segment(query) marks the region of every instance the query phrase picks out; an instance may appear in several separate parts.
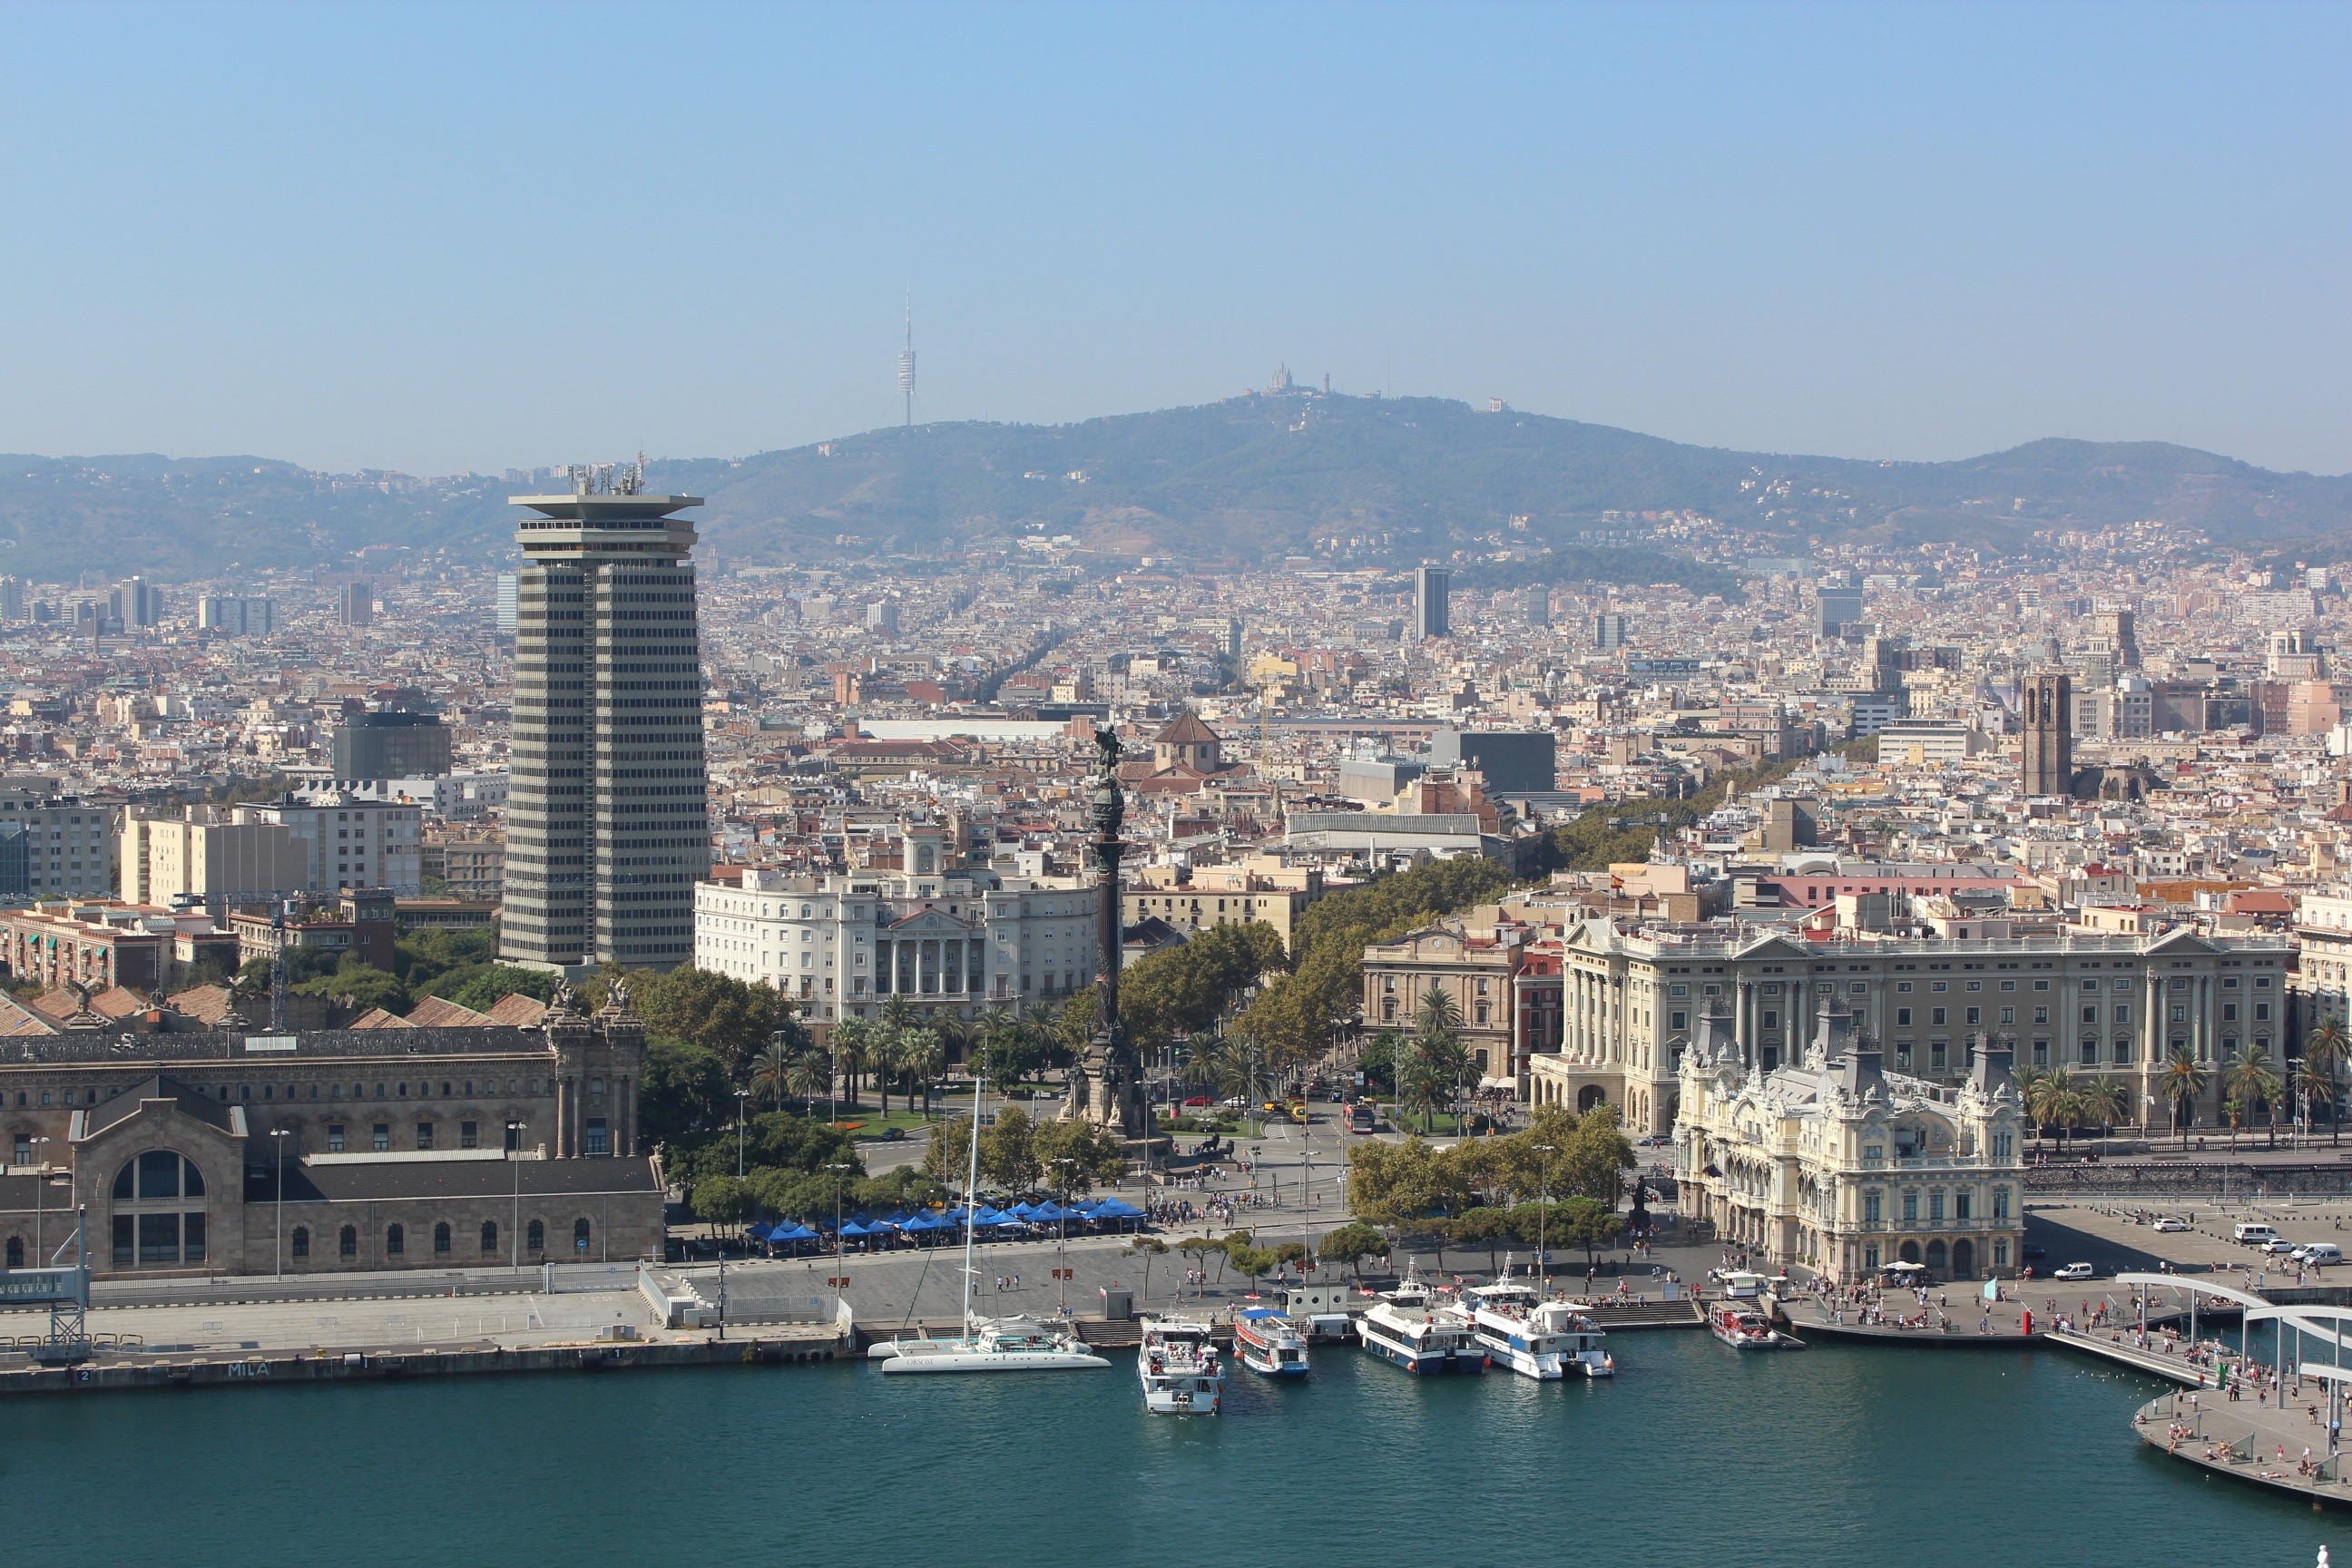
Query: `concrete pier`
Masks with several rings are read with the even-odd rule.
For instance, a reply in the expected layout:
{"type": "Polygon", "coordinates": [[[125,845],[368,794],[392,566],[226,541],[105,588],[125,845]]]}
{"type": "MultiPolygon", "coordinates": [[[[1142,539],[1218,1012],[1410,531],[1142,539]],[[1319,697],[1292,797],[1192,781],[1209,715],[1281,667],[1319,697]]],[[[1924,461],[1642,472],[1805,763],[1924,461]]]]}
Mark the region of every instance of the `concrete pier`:
{"type": "Polygon", "coordinates": [[[2257,1403],[2251,1396],[2233,1401],[2213,1390],[2171,1394],[2138,1407],[2132,1428],[2139,1439],[2168,1456],[2225,1478],[2308,1500],[2314,1507],[2352,1508],[2352,1479],[2338,1453],[2329,1453],[2326,1392],[2311,1388],[2310,1396],[2297,1402],[2290,1383],[2285,1407],[2257,1403]]]}

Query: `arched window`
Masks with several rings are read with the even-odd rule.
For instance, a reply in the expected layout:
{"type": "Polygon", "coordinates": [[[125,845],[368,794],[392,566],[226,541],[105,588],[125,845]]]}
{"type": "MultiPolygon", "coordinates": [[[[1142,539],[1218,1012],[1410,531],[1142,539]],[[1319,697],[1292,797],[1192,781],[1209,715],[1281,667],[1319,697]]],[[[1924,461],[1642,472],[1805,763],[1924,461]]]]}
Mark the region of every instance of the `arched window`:
{"type": "Polygon", "coordinates": [[[385,1249],[388,1255],[403,1255],[404,1251],[404,1227],[396,1223],[388,1226],[385,1234],[385,1249]]]}
{"type": "Polygon", "coordinates": [[[358,1250],[357,1231],[353,1226],[341,1226],[339,1237],[339,1255],[344,1258],[355,1258],[358,1250]]]}
{"type": "Polygon", "coordinates": [[[498,1226],[496,1220],[485,1220],[480,1226],[480,1250],[484,1256],[494,1256],[498,1248],[499,1236],[498,1226]]]}
{"type": "Polygon", "coordinates": [[[22,1237],[10,1237],[5,1245],[5,1266],[11,1269],[23,1268],[25,1261],[25,1244],[22,1237]]]}
{"type": "Polygon", "coordinates": [[[591,1234],[590,1221],[584,1216],[575,1220],[572,1236],[575,1251],[584,1253],[588,1248],[591,1234]]]}
{"type": "Polygon", "coordinates": [[[163,1267],[206,1261],[205,1183],[198,1166],[172,1150],[149,1150],[125,1163],[112,1183],[111,1258],[114,1268],[163,1267]]]}
{"type": "Polygon", "coordinates": [[[434,1229],[434,1251],[437,1254],[447,1254],[453,1250],[453,1235],[451,1226],[446,1222],[437,1222],[434,1229]]]}
{"type": "Polygon", "coordinates": [[[532,1219],[527,1228],[527,1247],[533,1253],[543,1252],[545,1246],[545,1228],[543,1221],[532,1219]]]}
{"type": "Polygon", "coordinates": [[[297,1226],[293,1232],[291,1241],[291,1248],[292,1256],[297,1258],[307,1258],[310,1255],[310,1232],[306,1226],[297,1226]]]}

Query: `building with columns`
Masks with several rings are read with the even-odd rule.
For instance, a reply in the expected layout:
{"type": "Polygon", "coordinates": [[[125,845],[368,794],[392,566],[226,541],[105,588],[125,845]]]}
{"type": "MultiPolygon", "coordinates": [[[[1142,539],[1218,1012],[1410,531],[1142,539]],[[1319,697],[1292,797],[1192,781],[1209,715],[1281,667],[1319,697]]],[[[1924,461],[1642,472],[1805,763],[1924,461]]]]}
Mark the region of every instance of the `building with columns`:
{"type": "Polygon", "coordinates": [[[1838,995],[1822,989],[1811,1038],[1789,1065],[1767,1067],[1739,1046],[1727,1001],[1711,1001],[1694,1041],[1681,1055],[1675,1157],[1679,1214],[1768,1268],[1803,1266],[1841,1285],[1871,1280],[1894,1263],[1918,1264],[1935,1281],[2013,1276],[2022,1262],[2024,1110],[2006,1049],[1979,1040],[1966,1075],[1950,1084],[1885,1070],[1882,1055],[1838,995]]]}
{"type": "Polygon", "coordinates": [[[591,1016],[558,1005],[532,1026],[386,1026],[265,1034],[232,1012],[211,1024],[160,1005],[132,1032],[88,1009],[57,1026],[28,1015],[16,1018],[0,1075],[0,1144],[8,1161],[0,1182],[0,1258],[11,1268],[55,1249],[84,1206],[96,1274],[300,1272],[658,1258],[666,1237],[661,1173],[640,1144],[636,1110],[644,1059],[643,1026],[623,1003],[591,1016]]]}
{"type": "MultiPolygon", "coordinates": [[[[1969,1037],[1979,1034],[2013,1047],[2015,1065],[2065,1068],[2078,1078],[2114,1075],[2127,1088],[2137,1121],[2168,1128],[2173,1110],[2158,1088],[2166,1058],[2177,1048],[2210,1067],[2252,1044],[2283,1065],[2288,1046],[2286,992],[2296,952],[2285,935],[2210,937],[2186,931],[2057,933],[2004,937],[1805,940],[1776,931],[1648,927],[1628,931],[1603,919],[1570,926],[1562,938],[1559,1049],[1528,1058],[1530,1100],[1580,1110],[1604,1100],[1619,1105],[1629,1130],[1664,1134],[1676,1124],[1681,1060],[1710,1004],[1727,1008],[1732,1045],[1743,1067],[1769,1073],[1793,1060],[1801,1023],[1833,998],[1880,1048],[1886,1070],[1951,1087],[1971,1071],[1969,1037]]],[[[2219,1125],[2223,1095],[2217,1072],[2194,1110],[2197,1126],[2219,1125]]]]}
{"type": "Polygon", "coordinates": [[[904,860],[916,870],[871,869],[820,876],[747,869],[740,884],[704,883],[696,888],[695,963],[698,967],[774,986],[800,1002],[802,1016],[816,1023],[871,1016],[896,995],[924,1010],[950,1008],[967,1017],[992,1006],[1016,1011],[1033,1002],[1061,1000],[1093,983],[1098,963],[1094,922],[1096,893],[1084,876],[1011,876],[990,869],[929,869],[950,865],[942,830],[908,829],[904,860]]]}

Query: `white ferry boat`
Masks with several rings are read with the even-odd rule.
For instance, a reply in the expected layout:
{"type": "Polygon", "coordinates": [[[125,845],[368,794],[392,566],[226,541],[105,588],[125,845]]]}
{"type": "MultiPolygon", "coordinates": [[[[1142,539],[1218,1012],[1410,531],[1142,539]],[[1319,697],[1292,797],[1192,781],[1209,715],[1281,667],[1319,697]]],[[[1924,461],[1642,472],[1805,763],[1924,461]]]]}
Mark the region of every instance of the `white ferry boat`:
{"type": "Polygon", "coordinates": [[[1706,1313],[1709,1330],[1720,1342],[1740,1350],[1803,1349],[1802,1342],[1775,1331],[1762,1311],[1740,1302],[1727,1300],[1715,1303],[1706,1313]]]}
{"type": "Polygon", "coordinates": [[[1434,1304],[1417,1308],[1384,1299],[1370,1309],[1360,1321],[1359,1331],[1365,1348],[1416,1373],[1476,1373],[1485,1371],[1487,1354],[1474,1336],[1470,1316],[1455,1308],[1434,1304]]]}
{"type": "Polygon", "coordinates": [[[885,1373],[937,1373],[1033,1370],[1108,1369],[1110,1364],[1068,1331],[1030,1318],[973,1319],[963,1335],[948,1339],[902,1338],[869,1346],[867,1358],[882,1362],[885,1373]]]}
{"type": "Polygon", "coordinates": [[[1464,1291],[1464,1307],[1471,1316],[1474,1335],[1490,1359],[1523,1375],[1547,1381],[1560,1379],[1571,1372],[1594,1379],[1613,1377],[1613,1357],[1601,1347],[1605,1335],[1596,1323],[1564,1302],[1540,1300],[1536,1287],[1523,1280],[1507,1279],[1464,1291]]]}
{"type": "Polygon", "coordinates": [[[1299,1326],[1279,1310],[1257,1307],[1236,1315],[1234,1327],[1235,1356],[1244,1367],[1262,1374],[1277,1377],[1300,1377],[1308,1372],[1308,1338],[1299,1326]]]}
{"type": "Polygon", "coordinates": [[[1156,1414],[1217,1414],[1221,1404],[1222,1373],[1210,1323],[1197,1320],[1145,1318],[1138,1354],[1138,1367],[1146,1409],[1156,1414]]]}

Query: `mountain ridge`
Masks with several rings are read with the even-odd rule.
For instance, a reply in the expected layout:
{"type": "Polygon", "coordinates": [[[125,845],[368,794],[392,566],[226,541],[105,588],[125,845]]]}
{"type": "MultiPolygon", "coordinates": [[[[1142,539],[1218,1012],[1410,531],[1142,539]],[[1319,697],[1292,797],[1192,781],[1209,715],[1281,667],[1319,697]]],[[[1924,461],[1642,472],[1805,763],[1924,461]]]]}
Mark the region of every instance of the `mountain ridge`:
{"type": "MultiPolygon", "coordinates": [[[[734,458],[655,459],[649,487],[707,498],[698,518],[707,551],[731,563],[823,563],[1010,548],[1024,534],[1063,534],[1105,555],[1253,565],[1300,555],[1351,564],[1399,564],[1502,547],[1566,548],[1644,542],[1686,554],[1705,518],[1765,553],[1853,540],[1901,548],[1943,540],[2030,554],[2049,531],[2098,531],[2146,521],[2206,533],[2215,544],[2294,548],[2328,559],[2352,538],[2352,476],[2285,474],[2169,442],[2097,443],[2056,437],[1949,462],[1843,458],[1700,447],[1609,426],[1433,398],[1350,397],[1290,391],[1051,426],[957,422],[892,427],[734,458]]],[[[378,471],[338,477],[258,457],[184,459],[120,455],[68,459],[0,455],[0,570],[48,580],[136,560],[164,581],[250,568],[337,564],[368,544],[401,544],[493,560],[511,552],[512,514],[504,499],[536,487],[478,474],[429,481],[378,471]]]]}

